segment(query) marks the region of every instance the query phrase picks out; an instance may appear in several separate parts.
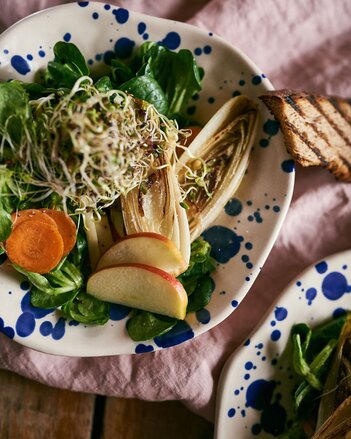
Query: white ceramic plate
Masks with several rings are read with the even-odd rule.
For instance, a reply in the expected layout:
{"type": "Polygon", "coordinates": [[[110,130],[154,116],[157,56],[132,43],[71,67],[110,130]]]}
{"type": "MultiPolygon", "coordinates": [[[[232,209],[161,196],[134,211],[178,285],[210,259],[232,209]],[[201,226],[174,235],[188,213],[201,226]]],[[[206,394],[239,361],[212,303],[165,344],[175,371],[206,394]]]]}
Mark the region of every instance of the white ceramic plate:
{"type": "MultiPolygon", "coordinates": [[[[63,319],[60,314],[32,308],[29,302],[28,285],[4,263],[0,272],[0,287],[2,295],[0,313],[3,331],[20,343],[38,350],[56,354],[79,356],[92,356],[147,352],[176,345],[192,338],[210,329],[229,316],[248,291],[264,263],[275,240],[287,211],[293,190],[294,174],[293,162],[286,152],[277,125],[264,107],[260,104],[261,122],[249,169],[240,188],[213,226],[206,233],[206,239],[210,241],[219,266],[213,277],[216,286],[211,301],[206,309],[188,316],[185,322],[181,322],[168,334],[145,343],[136,343],[129,339],[125,329],[127,310],[113,306],[110,320],[104,327],[86,326],[63,319]]],[[[188,108],[188,114],[204,123],[227,100],[233,95],[241,93],[255,98],[273,87],[262,71],[243,54],[213,34],[189,25],[139,14],[105,4],[92,2],[76,2],[39,12],[17,23],[0,36],[0,81],[15,78],[25,81],[32,81],[40,68],[44,68],[53,57],[52,48],[58,40],[72,41],[81,49],[92,70],[104,70],[104,60],[113,52],[122,57],[128,57],[133,49],[145,41],[158,41],[172,49],[189,48],[205,71],[203,90],[194,97],[188,108]]]]}
{"type": "Polygon", "coordinates": [[[291,327],[297,323],[306,323],[312,326],[316,326],[351,308],[350,294],[351,288],[351,251],[349,250],[329,257],[310,267],[289,285],[261,323],[241,348],[234,352],[225,365],[221,374],[217,394],[215,438],[221,439],[238,438],[242,439],[255,437],[264,438],[272,438],[279,435],[286,424],[291,420],[293,403],[291,396],[296,383],[291,364],[291,345],[289,341],[291,327]]]}

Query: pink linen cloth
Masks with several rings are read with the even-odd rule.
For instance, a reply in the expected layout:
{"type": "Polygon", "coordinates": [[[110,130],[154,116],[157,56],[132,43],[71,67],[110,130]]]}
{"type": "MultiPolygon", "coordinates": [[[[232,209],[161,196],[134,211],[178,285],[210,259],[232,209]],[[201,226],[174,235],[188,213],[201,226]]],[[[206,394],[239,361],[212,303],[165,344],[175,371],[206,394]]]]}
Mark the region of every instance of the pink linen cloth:
{"type": "MultiPolygon", "coordinates": [[[[232,315],[212,330],[182,345],[169,349],[143,355],[128,355],[98,358],[73,358],[50,356],[26,348],[0,335],[0,368],[8,369],[30,378],[52,386],[107,395],[148,400],[182,400],[187,407],[210,420],[214,419],[216,387],[221,369],[229,355],[249,334],[289,281],[310,264],[319,259],[351,247],[351,185],[337,182],[329,173],[321,169],[304,169],[297,167],[295,188],[293,201],[278,239],[262,271],[248,295],[232,315]]],[[[271,79],[276,88],[292,88],[351,97],[351,2],[347,0],[294,0],[217,0],[207,1],[165,0],[158,2],[147,0],[123,0],[110,3],[152,15],[186,21],[218,34],[247,53],[271,79]]],[[[31,12],[65,2],[58,0],[0,0],[1,11],[0,26],[1,30],[31,12]]]]}

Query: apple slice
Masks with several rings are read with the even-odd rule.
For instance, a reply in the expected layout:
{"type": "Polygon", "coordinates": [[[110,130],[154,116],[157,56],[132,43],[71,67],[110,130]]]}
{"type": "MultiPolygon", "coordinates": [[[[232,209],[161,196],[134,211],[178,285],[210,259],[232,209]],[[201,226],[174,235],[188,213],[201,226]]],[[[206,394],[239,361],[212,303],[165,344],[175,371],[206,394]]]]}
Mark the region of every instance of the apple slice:
{"type": "Polygon", "coordinates": [[[165,236],[156,233],[148,232],[140,232],[123,237],[112,246],[100,259],[97,266],[98,270],[105,267],[117,264],[126,263],[137,263],[146,264],[160,269],[177,276],[186,270],[187,264],[179,251],[173,242],[165,236]]]}
{"type": "Polygon", "coordinates": [[[148,265],[133,263],[135,264],[119,264],[104,268],[92,274],[89,278],[87,284],[87,293],[101,300],[161,314],[179,319],[185,318],[188,299],[187,294],[182,285],[175,277],[164,271],[148,265]]]}

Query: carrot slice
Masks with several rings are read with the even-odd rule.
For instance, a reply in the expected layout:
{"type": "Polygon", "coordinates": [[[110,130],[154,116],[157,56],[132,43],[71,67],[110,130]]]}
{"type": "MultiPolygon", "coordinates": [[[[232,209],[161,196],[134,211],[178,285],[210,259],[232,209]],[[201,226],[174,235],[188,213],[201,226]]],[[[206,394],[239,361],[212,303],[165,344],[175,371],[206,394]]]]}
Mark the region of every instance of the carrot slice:
{"type": "Polygon", "coordinates": [[[60,261],[63,255],[63,240],[56,226],[39,220],[30,218],[22,222],[15,227],[6,242],[6,249],[7,255],[10,261],[29,271],[41,274],[50,272],[60,261]]]}
{"type": "Polygon", "coordinates": [[[52,225],[56,224],[54,220],[47,215],[42,211],[38,209],[28,209],[24,210],[20,210],[12,213],[11,215],[13,223],[13,228],[17,227],[20,224],[24,221],[26,221],[29,219],[34,219],[43,222],[48,223],[52,225]]]}
{"type": "Polygon", "coordinates": [[[39,209],[44,213],[52,219],[55,223],[58,229],[58,230],[62,237],[64,245],[64,249],[63,254],[65,256],[71,251],[74,246],[76,242],[76,226],[73,220],[63,211],[56,210],[52,209],[39,209]]]}

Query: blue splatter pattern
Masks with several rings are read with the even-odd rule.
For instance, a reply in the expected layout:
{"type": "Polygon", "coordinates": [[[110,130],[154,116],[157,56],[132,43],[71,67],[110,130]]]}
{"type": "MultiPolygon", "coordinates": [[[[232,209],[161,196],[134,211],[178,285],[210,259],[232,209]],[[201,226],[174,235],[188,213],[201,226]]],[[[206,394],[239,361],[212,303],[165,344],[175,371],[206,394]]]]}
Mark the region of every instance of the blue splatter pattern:
{"type": "Polygon", "coordinates": [[[269,435],[276,437],[285,431],[291,421],[293,413],[291,394],[295,386],[295,377],[289,355],[290,329],[294,323],[305,322],[315,326],[316,316],[321,323],[329,318],[335,318],[346,312],[350,307],[348,295],[351,291],[351,271],[345,263],[350,257],[351,252],[348,251],[317,263],[308,270],[296,281],[291,284],[254,335],[243,346],[231,360],[230,377],[225,385],[233,385],[224,391],[223,401],[226,401],[225,413],[222,417],[223,425],[239,437],[241,432],[251,432],[252,436],[269,435]],[[231,408],[235,408],[235,416],[232,415],[231,408]]]}

